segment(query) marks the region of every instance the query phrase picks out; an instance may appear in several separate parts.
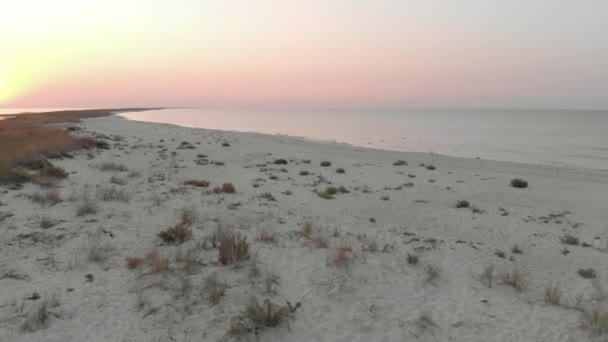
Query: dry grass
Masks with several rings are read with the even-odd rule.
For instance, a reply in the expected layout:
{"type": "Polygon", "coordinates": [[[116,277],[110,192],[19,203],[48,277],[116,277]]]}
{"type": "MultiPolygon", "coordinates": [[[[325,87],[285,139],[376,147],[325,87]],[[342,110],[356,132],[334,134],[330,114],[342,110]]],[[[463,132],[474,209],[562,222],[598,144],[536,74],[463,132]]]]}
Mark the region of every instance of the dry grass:
{"type": "Polygon", "coordinates": [[[585,310],[582,315],[583,325],[586,329],[590,330],[593,334],[602,335],[608,332],[608,313],[605,312],[598,307],[596,307],[590,310],[585,310]]]}
{"type": "Polygon", "coordinates": [[[275,233],[271,231],[265,230],[259,234],[258,239],[260,241],[266,243],[274,244],[276,241],[275,233]]]}
{"type": "Polygon", "coordinates": [[[502,284],[505,285],[510,286],[514,288],[519,291],[523,291],[525,287],[525,279],[524,274],[517,270],[513,270],[503,274],[501,278],[502,278],[502,284]]]}
{"type": "Polygon", "coordinates": [[[247,241],[247,237],[243,235],[239,232],[235,233],[230,232],[228,233],[222,233],[219,239],[219,244],[218,248],[219,252],[219,256],[218,260],[220,264],[227,265],[244,260],[249,259],[250,255],[249,249],[251,247],[247,241]]]}
{"type": "Polygon", "coordinates": [[[303,227],[300,230],[296,231],[296,234],[300,237],[307,239],[311,239],[313,232],[313,228],[311,223],[305,223],[303,227]]]}
{"type": "Polygon", "coordinates": [[[210,182],[205,180],[197,180],[191,179],[193,180],[187,180],[182,183],[185,185],[186,185],[198,187],[208,187],[210,184],[210,182]]]}
{"type": "Polygon", "coordinates": [[[181,219],[183,220],[177,224],[166,229],[158,233],[158,235],[164,243],[181,244],[190,239],[192,235],[190,227],[193,221],[181,219]]]}
{"type": "Polygon", "coordinates": [[[126,266],[127,268],[132,270],[137,268],[143,263],[143,259],[138,257],[127,257],[126,260],[126,266]]]}
{"type": "Polygon", "coordinates": [[[339,267],[346,266],[352,262],[352,255],[353,251],[351,247],[347,245],[343,245],[337,248],[332,261],[334,265],[339,267]]]}
{"type": "Polygon", "coordinates": [[[313,237],[312,241],[316,248],[328,248],[329,246],[329,244],[328,239],[322,236],[319,236],[314,238],[313,237]]]}
{"type": "Polygon", "coordinates": [[[488,285],[489,288],[491,288],[493,283],[494,278],[494,274],[495,268],[493,264],[489,264],[485,266],[481,276],[482,276],[482,279],[486,281],[488,285]]]}
{"type": "Polygon", "coordinates": [[[408,253],[407,256],[407,260],[408,264],[413,265],[414,265],[418,264],[419,260],[419,256],[416,254],[412,254],[408,253]]]}
{"type": "Polygon", "coordinates": [[[425,269],[425,274],[426,274],[425,278],[425,282],[428,283],[435,285],[440,276],[441,273],[439,267],[436,265],[428,265],[425,269]]]}
{"type": "Polygon", "coordinates": [[[226,193],[231,194],[235,193],[235,188],[233,184],[231,183],[225,183],[221,186],[223,187],[215,187],[212,191],[216,194],[226,193]]]}
{"type": "Polygon", "coordinates": [[[558,285],[557,284],[553,286],[548,286],[544,288],[544,301],[546,304],[553,305],[557,306],[560,305],[562,295],[562,291],[560,290],[558,285]]]}
{"type": "Polygon", "coordinates": [[[158,248],[155,248],[148,256],[150,264],[150,272],[153,274],[159,274],[164,272],[169,269],[169,262],[168,258],[163,257],[160,252],[158,248]]]}

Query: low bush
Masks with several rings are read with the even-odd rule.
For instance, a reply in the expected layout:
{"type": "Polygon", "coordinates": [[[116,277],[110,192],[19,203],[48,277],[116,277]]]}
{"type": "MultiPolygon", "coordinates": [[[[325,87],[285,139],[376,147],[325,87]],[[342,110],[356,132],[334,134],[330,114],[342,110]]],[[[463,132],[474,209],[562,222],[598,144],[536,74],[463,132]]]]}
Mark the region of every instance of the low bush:
{"type": "Polygon", "coordinates": [[[527,188],[528,186],[528,182],[525,180],[518,178],[511,180],[510,184],[511,184],[512,187],[517,188],[527,188]]]}
{"type": "Polygon", "coordinates": [[[240,232],[236,233],[228,232],[230,233],[222,233],[219,239],[219,243],[218,248],[219,252],[219,256],[218,260],[220,264],[227,265],[247,259],[251,256],[249,250],[250,246],[247,241],[247,237],[241,234],[240,232]]]}

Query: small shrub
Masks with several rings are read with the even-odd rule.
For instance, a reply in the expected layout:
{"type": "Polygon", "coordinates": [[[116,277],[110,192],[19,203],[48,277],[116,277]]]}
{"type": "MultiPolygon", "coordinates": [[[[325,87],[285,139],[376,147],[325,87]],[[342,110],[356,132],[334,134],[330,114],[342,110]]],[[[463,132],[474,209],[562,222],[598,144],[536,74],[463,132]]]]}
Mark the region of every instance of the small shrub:
{"type": "Polygon", "coordinates": [[[486,280],[488,284],[488,287],[491,289],[494,278],[494,272],[495,268],[493,264],[489,264],[485,266],[485,267],[482,274],[482,278],[486,280]]]}
{"type": "Polygon", "coordinates": [[[406,161],[402,160],[397,160],[399,161],[396,161],[392,164],[395,166],[401,166],[408,165],[406,161]]]}
{"type": "Polygon", "coordinates": [[[519,247],[520,246],[514,245],[511,250],[512,253],[515,254],[521,254],[519,255],[523,254],[523,250],[519,247]]]}
{"type": "Polygon", "coordinates": [[[511,181],[510,183],[512,187],[517,188],[527,188],[528,186],[528,182],[522,179],[517,178],[512,180],[511,181]]]}
{"type": "Polygon", "coordinates": [[[303,227],[298,231],[295,233],[300,237],[304,237],[302,238],[310,239],[311,237],[313,232],[313,228],[311,223],[305,223],[303,227]]]}
{"type": "Polygon", "coordinates": [[[505,258],[506,255],[504,251],[499,249],[498,249],[496,250],[495,251],[495,255],[499,257],[500,258],[505,258]]]}
{"type": "Polygon", "coordinates": [[[562,244],[571,245],[579,245],[580,241],[578,238],[570,234],[565,234],[559,238],[562,244]]]}
{"type": "Polygon", "coordinates": [[[301,176],[305,176],[309,175],[309,171],[303,170],[299,172],[300,177],[301,176]]]}
{"type": "Polygon", "coordinates": [[[362,249],[363,251],[368,252],[374,253],[378,251],[378,246],[376,242],[373,241],[363,246],[362,249]]]}
{"type": "Polygon", "coordinates": [[[331,162],[327,161],[322,161],[320,164],[320,166],[324,167],[328,167],[331,166],[331,162]]]}
{"type": "Polygon", "coordinates": [[[42,168],[41,168],[38,174],[38,177],[42,178],[59,179],[63,179],[68,177],[68,173],[63,169],[59,167],[55,166],[51,164],[47,164],[42,168]]]}
{"type": "Polygon", "coordinates": [[[419,256],[416,254],[412,254],[408,253],[407,256],[407,260],[408,264],[413,265],[414,265],[418,264],[419,260],[419,256]]]}
{"type": "Polygon", "coordinates": [[[381,200],[386,201],[390,200],[390,197],[388,196],[383,196],[382,195],[381,200]]]}
{"type": "Polygon", "coordinates": [[[34,175],[30,174],[27,170],[19,168],[7,168],[0,166],[0,185],[21,185],[21,184],[33,181],[35,179],[34,175]]]}
{"type": "Polygon", "coordinates": [[[544,301],[546,304],[558,306],[560,303],[562,295],[562,293],[557,284],[553,286],[548,286],[544,288],[544,301]]]}
{"type": "Polygon", "coordinates": [[[126,260],[126,267],[131,270],[134,269],[138,268],[143,262],[143,259],[138,257],[127,257],[126,260]]]}
{"type": "Polygon", "coordinates": [[[288,164],[288,161],[285,159],[276,159],[274,162],[275,165],[284,165],[288,164]]]}
{"type": "Polygon", "coordinates": [[[192,222],[187,222],[181,221],[181,222],[158,233],[158,235],[164,243],[175,243],[179,244],[183,243],[189,239],[190,239],[192,235],[192,231],[189,227],[192,222]]]}
{"type": "Polygon", "coordinates": [[[220,264],[227,265],[247,259],[250,257],[249,247],[251,247],[247,241],[247,237],[238,232],[239,233],[222,233],[222,236],[220,237],[218,249],[219,249],[219,256],[218,260],[220,264]]]}
{"type": "Polygon", "coordinates": [[[461,208],[468,208],[470,207],[470,203],[468,201],[464,200],[460,200],[456,203],[455,207],[460,209],[461,208]]]}
{"type": "Polygon", "coordinates": [[[231,183],[224,183],[221,188],[218,187],[214,188],[213,192],[218,194],[221,193],[226,193],[231,194],[235,193],[235,188],[233,184],[231,183]]]}
{"type": "Polygon", "coordinates": [[[351,255],[352,257],[352,252],[353,252],[351,247],[347,245],[343,245],[339,247],[338,247],[335,254],[333,258],[333,264],[337,266],[345,266],[349,264],[352,260],[351,255]]]}
{"type": "Polygon", "coordinates": [[[205,180],[187,180],[182,183],[185,185],[186,185],[198,187],[208,187],[210,184],[210,182],[205,180]]]}
{"type": "Polygon", "coordinates": [[[592,279],[597,277],[596,271],[592,268],[582,268],[578,270],[578,274],[582,277],[588,279],[592,279]]]}
{"type": "Polygon", "coordinates": [[[206,299],[213,305],[217,305],[225,295],[226,290],[228,287],[227,283],[219,279],[218,278],[217,274],[213,274],[208,277],[205,283],[204,290],[206,299]]]}
{"type": "Polygon", "coordinates": [[[276,198],[271,193],[267,192],[260,194],[259,197],[260,198],[270,201],[276,201],[276,198]]]}
{"type": "Polygon", "coordinates": [[[436,168],[434,165],[430,164],[426,166],[426,169],[429,170],[435,170],[436,168]]]}
{"type": "Polygon", "coordinates": [[[345,169],[343,168],[338,168],[337,170],[336,168],[336,173],[340,174],[344,174],[345,173],[345,169]]]}

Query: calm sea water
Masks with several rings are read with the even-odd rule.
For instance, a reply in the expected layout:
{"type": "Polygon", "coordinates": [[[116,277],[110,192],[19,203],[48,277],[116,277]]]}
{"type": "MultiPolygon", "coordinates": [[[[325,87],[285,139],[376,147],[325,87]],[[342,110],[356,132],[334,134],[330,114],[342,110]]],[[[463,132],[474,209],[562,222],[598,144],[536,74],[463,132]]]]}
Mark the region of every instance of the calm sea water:
{"type": "Polygon", "coordinates": [[[560,166],[566,165],[608,170],[608,111],[567,111],[463,110],[364,110],[359,111],[321,110],[226,110],[204,109],[166,109],[160,110],[120,114],[128,119],[173,124],[184,126],[223,130],[283,134],[318,140],[347,143],[352,145],[390,150],[429,152],[447,155],[560,166]]]}

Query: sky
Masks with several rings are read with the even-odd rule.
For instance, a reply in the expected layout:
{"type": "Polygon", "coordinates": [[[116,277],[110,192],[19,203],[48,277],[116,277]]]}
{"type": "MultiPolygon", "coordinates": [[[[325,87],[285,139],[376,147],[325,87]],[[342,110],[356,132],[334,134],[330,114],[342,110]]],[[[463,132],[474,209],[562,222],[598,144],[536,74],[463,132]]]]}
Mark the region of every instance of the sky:
{"type": "Polygon", "coordinates": [[[382,108],[393,107],[480,108],[569,108],[608,109],[608,0],[312,0],[165,0],[98,0],[0,0],[0,107],[112,107],[145,106],[382,108]]]}

